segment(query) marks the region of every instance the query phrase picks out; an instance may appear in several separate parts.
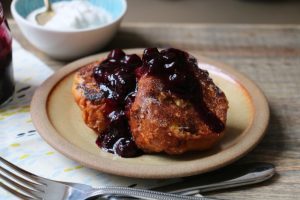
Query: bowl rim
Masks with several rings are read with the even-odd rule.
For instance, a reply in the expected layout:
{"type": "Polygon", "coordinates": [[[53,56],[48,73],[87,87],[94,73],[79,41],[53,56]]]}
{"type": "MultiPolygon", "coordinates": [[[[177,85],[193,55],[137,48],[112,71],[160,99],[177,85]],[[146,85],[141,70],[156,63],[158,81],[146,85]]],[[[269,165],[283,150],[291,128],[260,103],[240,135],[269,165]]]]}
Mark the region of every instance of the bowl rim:
{"type": "Polygon", "coordinates": [[[38,25],[31,22],[26,19],[20,15],[16,9],[16,3],[20,0],[13,0],[11,4],[10,8],[12,15],[16,21],[19,21],[27,25],[27,26],[31,26],[31,27],[42,31],[46,31],[54,33],[82,33],[86,32],[93,31],[111,26],[111,25],[115,24],[123,18],[126,13],[128,8],[127,1],[128,0],[120,0],[124,6],[124,8],[121,14],[116,18],[110,22],[95,27],[89,28],[80,29],[68,30],[61,30],[53,29],[38,25]]]}

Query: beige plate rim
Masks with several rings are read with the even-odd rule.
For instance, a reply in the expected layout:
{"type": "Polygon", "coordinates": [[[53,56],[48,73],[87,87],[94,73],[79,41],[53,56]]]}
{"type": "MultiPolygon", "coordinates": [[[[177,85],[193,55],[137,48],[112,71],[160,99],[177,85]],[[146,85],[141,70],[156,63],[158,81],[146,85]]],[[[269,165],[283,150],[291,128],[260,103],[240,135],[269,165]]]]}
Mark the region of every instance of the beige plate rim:
{"type": "MultiPolygon", "coordinates": [[[[239,142],[231,147],[226,149],[215,155],[205,158],[205,162],[193,161],[186,163],[184,162],[176,164],[176,168],[169,166],[164,167],[157,165],[147,165],[140,167],[133,164],[100,157],[92,154],[83,150],[71,143],[59,134],[50,122],[47,112],[47,100],[52,90],[60,80],[80,67],[97,60],[108,54],[105,52],[80,59],[69,64],[59,70],[46,80],[35,92],[31,104],[31,114],[34,125],[39,133],[45,141],[58,151],[68,157],[88,167],[104,172],[117,175],[139,178],[160,179],[180,177],[189,176],[203,173],[217,169],[227,165],[239,159],[253,149],[263,137],[269,122],[269,107],[265,96],[256,84],[244,75],[228,65],[223,64],[195,54],[198,60],[201,60],[202,63],[207,63],[216,67],[222,72],[227,74],[241,85],[247,92],[250,98],[254,112],[252,121],[244,131],[245,135],[239,142]]],[[[129,49],[124,51],[141,52],[141,49],[129,49]]]]}

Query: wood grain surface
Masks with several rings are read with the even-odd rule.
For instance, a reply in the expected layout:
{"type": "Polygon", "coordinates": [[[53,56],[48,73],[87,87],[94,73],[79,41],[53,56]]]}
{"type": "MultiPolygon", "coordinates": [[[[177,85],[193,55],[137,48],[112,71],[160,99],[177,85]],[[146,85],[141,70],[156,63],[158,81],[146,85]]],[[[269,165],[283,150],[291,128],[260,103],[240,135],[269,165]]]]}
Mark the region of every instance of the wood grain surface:
{"type": "MultiPolygon", "coordinates": [[[[269,128],[265,137],[259,145],[248,155],[238,161],[238,163],[243,163],[257,161],[269,162],[276,165],[277,175],[270,180],[264,183],[216,193],[210,193],[215,197],[226,199],[279,199],[283,200],[299,198],[300,194],[300,26],[294,25],[208,25],[186,24],[143,24],[134,23],[130,24],[124,24],[114,39],[103,51],[116,47],[127,48],[147,47],[151,46],[166,47],[172,46],[191,51],[197,51],[203,55],[233,66],[253,80],[261,87],[269,102],[271,113],[269,128]]],[[[15,38],[27,49],[32,52],[56,71],[66,63],[53,60],[42,53],[29,44],[24,38],[13,20],[9,20],[10,25],[15,38]]]]}

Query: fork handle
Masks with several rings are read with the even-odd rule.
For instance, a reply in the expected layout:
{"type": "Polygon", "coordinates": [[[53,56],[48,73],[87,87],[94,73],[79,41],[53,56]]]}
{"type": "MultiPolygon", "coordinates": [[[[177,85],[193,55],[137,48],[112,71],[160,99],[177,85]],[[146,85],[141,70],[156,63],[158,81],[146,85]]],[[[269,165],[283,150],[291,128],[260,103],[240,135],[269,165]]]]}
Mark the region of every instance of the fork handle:
{"type": "Polygon", "coordinates": [[[140,189],[123,187],[115,187],[111,187],[99,188],[94,190],[88,194],[86,199],[92,197],[98,196],[113,195],[120,195],[124,197],[130,197],[141,198],[149,200],[214,200],[211,198],[202,197],[186,196],[180,195],[160,192],[149,190],[140,189]]]}

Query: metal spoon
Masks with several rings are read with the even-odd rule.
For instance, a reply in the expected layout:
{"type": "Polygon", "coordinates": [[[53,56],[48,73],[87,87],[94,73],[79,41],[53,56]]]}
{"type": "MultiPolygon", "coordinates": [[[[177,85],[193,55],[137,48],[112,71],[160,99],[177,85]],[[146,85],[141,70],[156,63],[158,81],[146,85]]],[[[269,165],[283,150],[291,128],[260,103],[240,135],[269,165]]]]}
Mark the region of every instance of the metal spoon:
{"type": "Polygon", "coordinates": [[[42,12],[37,14],[35,18],[36,18],[37,23],[40,25],[45,25],[55,14],[55,13],[52,8],[50,0],[44,0],[44,2],[46,10],[42,12]]]}

